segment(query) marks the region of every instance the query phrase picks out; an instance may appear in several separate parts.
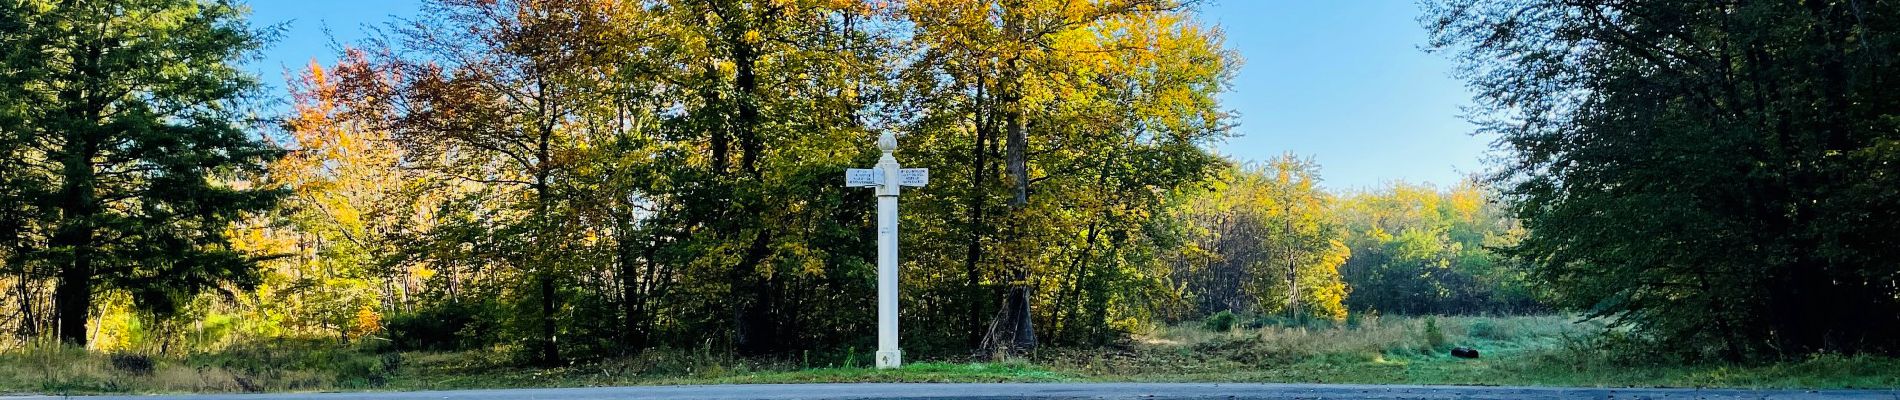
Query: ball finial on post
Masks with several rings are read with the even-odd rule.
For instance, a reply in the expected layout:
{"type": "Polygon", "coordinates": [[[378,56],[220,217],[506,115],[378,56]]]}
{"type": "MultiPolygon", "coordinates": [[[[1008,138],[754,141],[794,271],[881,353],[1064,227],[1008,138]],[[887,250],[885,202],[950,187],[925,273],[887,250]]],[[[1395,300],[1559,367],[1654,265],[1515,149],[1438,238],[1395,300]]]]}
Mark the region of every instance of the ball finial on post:
{"type": "Polygon", "coordinates": [[[889,131],[884,131],[880,136],[877,143],[878,148],[887,153],[894,151],[897,146],[896,137],[894,133],[889,131]]]}

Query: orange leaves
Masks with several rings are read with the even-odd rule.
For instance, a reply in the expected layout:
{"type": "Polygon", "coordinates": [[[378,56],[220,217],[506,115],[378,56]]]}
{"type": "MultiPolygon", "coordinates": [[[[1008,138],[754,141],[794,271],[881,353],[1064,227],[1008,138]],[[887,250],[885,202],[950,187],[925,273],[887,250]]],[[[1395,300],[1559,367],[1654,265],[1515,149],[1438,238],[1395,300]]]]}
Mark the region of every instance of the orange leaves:
{"type": "MultiPolygon", "coordinates": [[[[299,183],[306,227],[334,243],[339,236],[368,237],[363,248],[329,245],[354,252],[348,263],[395,262],[411,279],[467,280],[475,265],[504,279],[589,272],[589,268],[659,268],[678,272],[684,294],[711,299],[728,298],[724,290],[754,290],[727,278],[814,282],[856,273],[849,210],[866,197],[833,191],[831,170],[863,161],[866,140],[878,129],[905,130],[907,159],[949,171],[997,170],[994,158],[977,168],[944,164],[966,152],[1001,146],[1005,119],[1028,134],[1026,167],[1037,186],[1024,220],[1021,242],[1066,250],[1024,254],[1031,268],[1156,279],[1161,273],[1144,264],[1145,224],[1160,219],[1163,199],[1221,165],[1198,145],[1222,132],[1213,95],[1227,59],[1185,13],[1154,1],[1028,0],[1014,1],[928,0],[663,0],[632,2],[593,0],[457,2],[401,33],[400,49],[372,56],[359,51],[333,68],[313,67],[305,78],[291,126],[299,151],[278,169],[299,183]],[[376,242],[375,231],[405,232],[411,226],[448,229],[405,237],[425,244],[376,242]],[[439,261],[409,261],[410,250],[443,252],[439,261]],[[986,123],[990,137],[976,141],[967,126],[986,123]],[[630,243],[659,248],[644,255],[626,252],[630,243]],[[413,217],[441,212],[437,226],[413,217]],[[939,118],[947,129],[911,124],[939,118]],[[390,200],[414,192],[431,199],[390,200]]],[[[947,184],[918,194],[914,233],[937,239],[962,232],[942,205],[960,188],[947,184]]],[[[345,327],[354,311],[359,332],[373,331],[375,316],[353,306],[337,308],[345,327]]],[[[1128,300],[1103,317],[1127,323],[1139,301],[1128,300]]],[[[977,194],[1000,178],[976,180],[977,194]]]]}
{"type": "Polygon", "coordinates": [[[358,308],[354,317],[352,325],[348,336],[356,338],[361,338],[383,332],[382,315],[366,304],[358,308]]]}
{"type": "MultiPolygon", "coordinates": [[[[313,63],[294,88],[293,116],[286,124],[294,143],[289,146],[294,151],[273,165],[273,175],[301,190],[323,186],[323,182],[343,180],[376,179],[380,171],[388,171],[400,157],[400,151],[388,143],[389,133],[379,128],[384,124],[364,119],[373,115],[357,112],[366,99],[344,96],[339,85],[351,79],[361,79],[361,75],[346,74],[339,76],[328,74],[322,66],[313,63]]],[[[349,64],[361,62],[361,58],[351,57],[342,61],[341,72],[359,72],[361,67],[349,64]]]]}

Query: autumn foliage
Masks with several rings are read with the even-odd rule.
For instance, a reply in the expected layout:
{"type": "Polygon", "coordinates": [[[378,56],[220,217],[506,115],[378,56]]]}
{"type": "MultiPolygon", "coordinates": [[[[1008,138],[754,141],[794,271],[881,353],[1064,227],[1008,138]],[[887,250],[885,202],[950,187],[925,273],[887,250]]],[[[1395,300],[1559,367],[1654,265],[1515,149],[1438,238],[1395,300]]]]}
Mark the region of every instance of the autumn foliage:
{"type": "MultiPolygon", "coordinates": [[[[353,44],[332,64],[312,63],[291,76],[288,110],[246,150],[282,150],[205,180],[281,197],[277,203],[222,214],[207,245],[247,256],[232,280],[193,283],[223,289],[229,297],[170,290],[174,313],[153,314],[135,282],[102,288],[103,298],[84,307],[101,349],[212,349],[270,338],[307,338],[405,350],[500,349],[542,366],[672,347],[772,356],[869,348],[873,290],[872,193],[842,186],[842,170],[874,163],[876,134],[897,131],[905,164],[932,168],[932,186],[908,192],[903,202],[903,324],[907,351],[924,356],[1015,356],[1043,346],[1104,346],[1139,331],[1219,313],[1327,325],[1361,312],[1503,311],[1507,308],[1417,308],[1354,299],[1355,290],[1376,293],[1410,281],[1359,280],[1359,253],[1388,254],[1393,231],[1452,236],[1455,257],[1482,257],[1480,244],[1512,232],[1513,222],[1459,203],[1456,214],[1430,220],[1464,230],[1392,225],[1383,212],[1412,208],[1322,190],[1317,163],[1292,156],[1242,166],[1209,150],[1232,133],[1232,114],[1218,101],[1239,63],[1218,30],[1195,17],[1197,2],[1165,0],[1057,1],[436,0],[422,18],[389,23],[375,40],[353,44]]],[[[41,334],[48,265],[25,250],[45,243],[28,240],[5,249],[9,302],[30,316],[11,326],[23,343],[41,334]]],[[[1458,274],[1521,283],[1503,264],[1454,262],[1458,274]]],[[[8,170],[3,178],[31,181],[51,172],[8,170]]],[[[44,155],[8,147],[8,163],[44,155]]],[[[1464,187],[1459,202],[1479,202],[1486,194],[1464,187]]],[[[1487,302],[1488,291],[1454,301],[1487,302]]]]}

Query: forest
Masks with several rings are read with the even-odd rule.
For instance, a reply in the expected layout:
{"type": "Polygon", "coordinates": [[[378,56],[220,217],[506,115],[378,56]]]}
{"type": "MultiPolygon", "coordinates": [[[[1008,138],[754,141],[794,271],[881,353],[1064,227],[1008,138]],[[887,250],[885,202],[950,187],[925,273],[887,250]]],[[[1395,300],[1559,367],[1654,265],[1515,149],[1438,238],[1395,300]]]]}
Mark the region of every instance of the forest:
{"type": "Polygon", "coordinates": [[[272,41],[274,28],[247,22],[245,5],[232,0],[0,0],[0,308],[1,352],[55,342],[99,353],[183,355],[293,340],[378,352],[471,351],[503,355],[519,365],[561,366],[682,348],[760,359],[831,357],[873,348],[876,246],[873,193],[843,186],[843,170],[874,164],[879,133],[898,134],[900,161],[932,169],[930,186],[905,192],[901,268],[904,349],[922,360],[1007,359],[1047,351],[1119,346],[1135,335],[1222,316],[1252,326],[1342,329],[1376,317],[1558,315],[1610,324],[1608,336],[1690,360],[1738,361],[1900,352],[1900,237],[1888,226],[1900,212],[1900,6],[1878,1],[1428,0],[1426,50],[1454,59],[1477,97],[1470,115],[1501,155],[1492,170],[1446,186],[1397,182],[1370,188],[1326,188],[1320,161],[1293,153],[1267,160],[1235,160],[1216,151],[1236,131],[1233,110],[1220,99],[1243,62],[1189,0],[626,0],[430,0],[421,17],[388,21],[373,40],[344,44],[336,62],[294,70],[286,93],[274,93],[238,65],[272,41]]]}

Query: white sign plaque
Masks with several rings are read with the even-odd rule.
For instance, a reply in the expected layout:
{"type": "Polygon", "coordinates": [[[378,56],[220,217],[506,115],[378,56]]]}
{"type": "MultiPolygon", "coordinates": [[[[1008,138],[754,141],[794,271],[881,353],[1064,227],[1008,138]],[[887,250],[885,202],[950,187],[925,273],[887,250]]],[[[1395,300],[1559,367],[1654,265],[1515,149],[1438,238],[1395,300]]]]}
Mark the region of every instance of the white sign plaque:
{"type": "Polygon", "coordinates": [[[853,168],[847,169],[846,180],[846,187],[873,187],[879,185],[879,169],[859,169],[853,168]]]}
{"type": "Polygon", "coordinates": [[[924,168],[904,168],[899,170],[900,185],[904,186],[919,187],[926,186],[929,179],[928,169],[924,168]]]}

